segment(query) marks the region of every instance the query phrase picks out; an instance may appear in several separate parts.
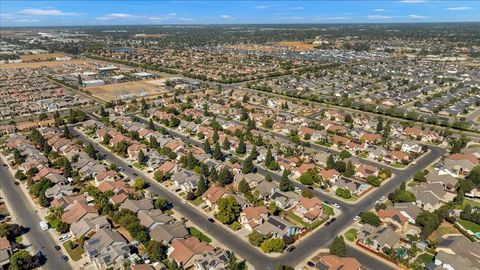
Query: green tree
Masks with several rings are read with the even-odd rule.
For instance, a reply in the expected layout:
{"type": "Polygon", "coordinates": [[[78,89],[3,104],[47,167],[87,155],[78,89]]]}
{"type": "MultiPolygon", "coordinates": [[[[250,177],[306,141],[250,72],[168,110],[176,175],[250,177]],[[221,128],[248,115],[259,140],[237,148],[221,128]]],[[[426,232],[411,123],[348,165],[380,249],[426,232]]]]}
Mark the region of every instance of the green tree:
{"type": "Polygon", "coordinates": [[[416,221],[415,223],[422,228],[420,235],[421,239],[425,239],[439,227],[440,223],[441,223],[436,214],[425,211],[423,211],[417,216],[416,221]]]}
{"type": "Polygon", "coordinates": [[[96,151],[92,143],[91,143],[87,144],[87,145],[84,150],[86,152],[90,158],[95,159],[96,159],[96,151]]]}
{"type": "Polygon", "coordinates": [[[204,176],[202,175],[201,174],[200,179],[197,188],[195,192],[195,195],[198,197],[202,196],[204,192],[208,189],[208,183],[204,176]]]}
{"type": "Polygon", "coordinates": [[[26,270],[33,269],[36,267],[35,263],[35,259],[25,250],[22,250],[14,252],[10,258],[10,262],[9,269],[12,270],[26,270]]]}
{"type": "Polygon", "coordinates": [[[236,151],[237,154],[245,154],[246,152],[246,146],[244,142],[243,136],[241,136],[239,140],[239,141],[236,151]]]}
{"type": "Polygon", "coordinates": [[[254,145],[251,150],[249,157],[250,159],[255,160],[256,160],[259,154],[255,145],[254,145]]]}
{"type": "Polygon", "coordinates": [[[214,159],[219,160],[223,160],[224,158],[223,154],[221,150],[218,142],[215,142],[213,157],[214,159]]]}
{"type": "Polygon", "coordinates": [[[271,163],[275,161],[274,160],[270,147],[267,151],[265,158],[265,165],[266,167],[270,167],[271,163]]]}
{"type": "Polygon", "coordinates": [[[248,239],[250,243],[254,246],[259,247],[265,239],[263,235],[258,232],[254,230],[253,232],[248,235],[248,239]]]}
{"type": "Polygon", "coordinates": [[[227,137],[225,136],[224,140],[222,144],[222,149],[227,151],[230,150],[231,144],[227,137]]]}
{"type": "Polygon", "coordinates": [[[378,177],[374,176],[375,175],[371,175],[367,177],[367,183],[375,187],[376,187],[380,186],[380,182],[381,183],[378,177]]]}
{"type": "Polygon", "coordinates": [[[330,154],[327,159],[326,163],[326,167],[327,169],[331,169],[334,168],[335,164],[335,160],[333,156],[333,154],[330,154]]]}
{"type": "Polygon", "coordinates": [[[250,158],[246,158],[243,163],[242,168],[242,173],[245,174],[251,173],[255,172],[255,168],[251,159],[250,158]]]}
{"type": "Polygon", "coordinates": [[[263,252],[268,253],[274,252],[278,253],[283,252],[283,251],[285,248],[285,244],[282,238],[271,238],[271,239],[264,240],[260,246],[263,252]]]}
{"type": "Polygon", "coordinates": [[[169,201],[163,198],[157,198],[154,203],[155,208],[157,209],[161,209],[162,211],[167,210],[170,204],[169,201]]]}
{"type": "Polygon", "coordinates": [[[108,133],[104,135],[102,143],[106,145],[109,145],[110,143],[111,137],[108,133]]]}
{"type": "Polygon", "coordinates": [[[245,180],[246,179],[242,179],[238,185],[238,187],[239,191],[245,194],[246,193],[250,191],[250,188],[248,184],[245,180]]]}
{"type": "Polygon", "coordinates": [[[291,191],[295,188],[294,187],[288,176],[290,172],[288,170],[284,170],[283,172],[279,186],[280,190],[285,192],[287,191],[291,191]]]}
{"type": "Polygon", "coordinates": [[[218,175],[218,179],[217,180],[218,182],[222,187],[227,185],[233,182],[233,176],[229,169],[227,167],[223,167],[220,171],[218,175]]]}
{"type": "Polygon", "coordinates": [[[361,222],[364,223],[369,224],[375,227],[378,227],[381,223],[380,219],[375,213],[371,212],[363,212],[361,213],[360,214],[361,222]]]}
{"type": "Polygon", "coordinates": [[[137,160],[140,164],[144,164],[145,160],[145,155],[143,151],[144,150],[139,149],[141,150],[138,151],[137,160]]]}
{"type": "Polygon", "coordinates": [[[167,248],[162,244],[158,242],[151,240],[150,240],[147,245],[145,249],[145,251],[149,254],[149,258],[150,260],[155,262],[159,262],[165,259],[166,258],[167,248]]]}
{"type": "Polygon", "coordinates": [[[239,216],[241,211],[241,207],[238,203],[234,197],[230,196],[224,198],[220,198],[218,201],[218,211],[216,215],[215,215],[217,219],[221,222],[225,224],[230,224],[237,220],[239,216]]]}
{"type": "Polygon", "coordinates": [[[203,149],[206,154],[211,154],[212,150],[211,149],[210,143],[208,137],[207,139],[206,137],[205,142],[203,146],[203,149]]]}
{"type": "Polygon", "coordinates": [[[344,174],[344,176],[348,177],[352,177],[355,173],[355,168],[352,163],[350,159],[347,163],[346,168],[344,174]]]}
{"type": "Polygon", "coordinates": [[[339,257],[346,257],[346,248],[343,236],[339,236],[335,237],[330,247],[330,253],[331,255],[335,255],[339,257]]]}
{"type": "Polygon", "coordinates": [[[141,190],[145,188],[146,186],[144,179],[139,177],[135,180],[133,185],[132,186],[133,188],[137,190],[141,190]]]}

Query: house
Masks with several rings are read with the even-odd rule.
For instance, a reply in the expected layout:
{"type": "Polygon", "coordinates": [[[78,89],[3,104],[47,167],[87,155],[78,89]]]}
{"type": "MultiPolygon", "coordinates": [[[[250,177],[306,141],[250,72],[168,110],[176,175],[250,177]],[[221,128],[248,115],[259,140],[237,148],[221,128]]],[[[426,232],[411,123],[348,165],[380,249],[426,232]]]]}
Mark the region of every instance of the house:
{"type": "Polygon", "coordinates": [[[378,176],[378,169],[375,167],[371,165],[365,164],[360,164],[357,168],[355,173],[354,176],[358,178],[366,179],[370,176],[378,176]]]}
{"type": "Polygon", "coordinates": [[[79,238],[83,236],[91,234],[93,232],[97,232],[102,229],[106,228],[110,229],[111,225],[110,224],[105,216],[96,216],[98,217],[88,218],[84,218],[72,224],[71,223],[70,230],[71,233],[74,238],[79,238]]]}
{"type": "Polygon", "coordinates": [[[330,170],[325,169],[321,169],[319,173],[322,178],[322,179],[330,181],[332,183],[333,183],[339,178],[340,174],[336,169],[328,169],[330,170]]]}
{"type": "Polygon", "coordinates": [[[118,178],[118,174],[113,170],[110,170],[106,171],[102,171],[98,172],[95,176],[95,185],[98,186],[101,182],[106,181],[114,181],[118,178]]]}
{"type": "Polygon", "coordinates": [[[139,151],[143,151],[144,155],[147,151],[147,147],[143,144],[137,143],[132,143],[127,149],[128,158],[132,160],[137,160],[139,152],[139,151]]]}
{"type": "Polygon", "coordinates": [[[151,199],[147,198],[145,198],[138,200],[128,199],[123,202],[120,206],[120,209],[127,209],[135,213],[137,213],[141,210],[145,210],[149,211],[154,208],[151,199]]]}
{"type": "Polygon", "coordinates": [[[364,133],[360,138],[361,141],[367,143],[375,143],[379,141],[382,137],[382,135],[381,134],[369,133],[364,133]]]}
{"type": "Polygon", "coordinates": [[[394,163],[394,162],[398,162],[402,163],[403,162],[407,162],[410,160],[409,156],[405,153],[401,151],[395,150],[387,152],[387,153],[384,159],[389,162],[394,163]]]}
{"type": "Polygon", "coordinates": [[[438,183],[442,184],[445,189],[449,191],[454,191],[456,185],[458,181],[458,179],[454,177],[449,174],[440,174],[436,171],[431,171],[425,176],[426,180],[426,182],[430,184],[437,183],[438,183]]]}
{"type": "Polygon", "coordinates": [[[443,267],[442,269],[456,270],[471,269],[477,269],[480,264],[480,257],[478,256],[480,253],[480,243],[476,242],[472,242],[468,239],[462,235],[450,235],[444,239],[438,244],[437,249],[438,252],[435,257],[433,262],[435,266],[443,267]]]}
{"type": "Polygon", "coordinates": [[[179,169],[175,171],[172,180],[174,182],[175,186],[181,188],[183,191],[188,192],[193,190],[196,189],[198,183],[200,179],[199,175],[196,174],[191,171],[184,169],[180,169],[179,167],[179,169]]]}
{"type": "Polygon", "coordinates": [[[168,252],[168,254],[177,264],[182,266],[183,268],[187,269],[192,266],[193,262],[192,258],[196,255],[202,254],[213,251],[213,247],[204,242],[201,242],[198,238],[193,236],[186,239],[174,239],[172,242],[171,247],[168,252]]]}
{"type": "Polygon", "coordinates": [[[283,209],[288,209],[294,207],[298,202],[301,196],[294,192],[289,191],[285,192],[279,190],[275,190],[273,194],[270,197],[270,201],[272,201],[279,207],[283,209]]]}
{"type": "Polygon", "coordinates": [[[70,209],[63,213],[61,218],[63,223],[72,224],[84,218],[93,218],[98,216],[98,213],[96,208],[92,206],[90,206],[82,202],[75,202],[73,206],[70,209]]]}
{"type": "Polygon", "coordinates": [[[311,223],[317,220],[324,215],[324,212],[323,203],[318,197],[314,197],[310,198],[301,197],[299,201],[299,202],[294,209],[294,213],[301,218],[307,223],[311,223]]]}
{"type": "Polygon", "coordinates": [[[94,259],[95,265],[100,269],[124,269],[125,265],[134,261],[140,259],[137,254],[131,254],[130,246],[126,243],[114,243],[106,247],[101,250],[99,255],[94,259]]]}
{"type": "Polygon", "coordinates": [[[244,179],[251,189],[255,188],[260,182],[264,181],[264,176],[260,174],[256,173],[249,173],[245,174],[241,173],[239,173],[234,176],[234,184],[238,189],[238,184],[244,179]]]}
{"type": "Polygon", "coordinates": [[[444,161],[444,165],[447,170],[453,175],[457,176],[464,175],[468,174],[473,168],[479,164],[479,160],[474,154],[468,153],[466,154],[459,153],[455,154],[452,154],[446,157],[444,161]]]}
{"type": "Polygon", "coordinates": [[[361,243],[365,245],[369,246],[378,251],[382,251],[385,248],[393,248],[397,244],[401,237],[394,232],[390,227],[386,226],[379,227],[375,227],[369,224],[364,224],[361,228],[358,233],[358,238],[361,243]]]}
{"type": "Polygon", "coordinates": [[[444,188],[443,184],[439,183],[431,183],[433,184],[426,183],[422,183],[418,185],[413,187],[412,188],[412,192],[415,196],[416,200],[416,204],[421,208],[427,211],[431,212],[439,208],[442,204],[442,202],[447,202],[451,200],[455,197],[455,193],[448,193],[444,188]]]}
{"type": "Polygon", "coordinates": [[[201,197],[204,202],[212,209],[216,212],[217,207],[217,203],[220,198],[227,194],[227,190],[225,188],[218,186],[211,186],[201,197]]]}
{"type": "Polygon", "coordinates": [[[137,215],[141,225],[145,226],[149,231],[153,230],[156,226],[160,225],[169,224],[175,221],[175,218],[167,214],[162,212],[162,210],[158,209],[154,209],[150,210],[140,210],[137,215]]]}
{"type": "Polygon", "coordinates": [[[88,257],[93,260],[99,256],[105,248],[112,246],[118,246],[126,243],[126,241],[118,232],[114,231],[109,228],[103,228],[97,232],[89,239],[84,242],[84,248],[88,257]]]}
{"type": "Polygon", "coordinates": [[[423,152],[423,147],[419,144],[415,142],[409,141],[405,141],[407,142],[403,142],[401,146],[401,151],[407,153],[416,153],[418,154],[423,152]]]}
{"type": "Polygon", "coordinates": [[[240,215],[240,223],[246,228],[250,231],[253,231],[256,227],[260,225],[267,220],[267,219],[269,215],[268,209],[264,206],[257,206],[255,207],[248,207],[243,210],[240,215]]]}
{"type": "Polygon", "coordinates": [[[315,269],[324,270],[361,270],[362,268],[361,264],[359,263],[357,259],[348,257],[339,257],[335,255],[324,255],[320,257],[318,261],[315,265],[315,269]]]}
{"type": "Polygon", "coordinates": [[[162,165],[157,168],[157,171],[160,171],[164,173],[165,174],[171,173],[175,170],[177,166],[176,163],[175,163],[171,161],[167,161],[162,164],[162,165]]]}
{"type": "Polygon", "coordinates": [[[259,193],[260,197],[261,198],[265,200],[269,199],[272,194],[279,190],[278,185],[278,184],[274,182],[262,181],[257,185],[256,189],[259,193]]]}
{"type": "Polygon", "coordinates": [[[55,184],[53,187],[49,188],[45,191],[45,196],[48,198],[60,198],[64,196],[68,196],[73,194],[73,188],[70,184],[66,184],[63,182],[62,182],[55,184]]]}
{"type": "Polygon", "coordinates": [[[9,259],[13,252],[11,245],[9,240],[4,236],[5,237],[0,237],[0,267],[4,267],[6,265],[10,263],[10,261],[9,259]]]}
{"type": "Polygon", "coordinates": [[[404,203],[397,203],[396,202],[394,206],[389,206],[385,209],[388,210],[394,209],[398,211],[404,216],[408,219],[409,223],[414,224],[417,217],[422,211],[422,209],[418,207],[413,203],[406,202],[404,203]]]}
{"type": "Polygon", "coordinates": [[[225,250],[221,249],[217,249],[212,251],[208,251],[201,254],[194,254],[191,259],[193,267],[197,270],[208,270],[223,269],[227,269],[228,263],[230,256],[225,250]]]}
{"type": "Polygon", "coordinates": [[[396,228],[396,230],[395,231],[401,233],[399,234],[403,234],[405,231],[407,223],[408,225],[409,218],[404,215],[403,214],[400,210],[393,208],[389,208],[391,209],[381,209],[378,211],[378,215],[382,222],[386,224],[389,224],[391,228],[396,228]]]}
{"type": "Polygon", "coordinates": [[[270,216],[265,222],[255,228],[256,231],[263,235],[270,235],[275,238],[281,238],[285,236],[293,236],[300,232],[300,228],[294,224],[278,216],[270,216]]]}
{"type": "Polygon", "coordinates": [[[404,134],[412,138],[416,139],[421,136],[422,136],[422,132],[423,133],[421,129],[416,127],[407,127],[403,130],[403,134],[404,134]]]}
{"type": "Polygon", "coordinates": [[[184,239],[189,235],[188,231],[185,226],[182,222],[176,221],[178,222],[163,224],[159,224],[152,229],[149,234],[150,234],[151,239],[160,243],[169,244],[175,239],[184,239]]]}

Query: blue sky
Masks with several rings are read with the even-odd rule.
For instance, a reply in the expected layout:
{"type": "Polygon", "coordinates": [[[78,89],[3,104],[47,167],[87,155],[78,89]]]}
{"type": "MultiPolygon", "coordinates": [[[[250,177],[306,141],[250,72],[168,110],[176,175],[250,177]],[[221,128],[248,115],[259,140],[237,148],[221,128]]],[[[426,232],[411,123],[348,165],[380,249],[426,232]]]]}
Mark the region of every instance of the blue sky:
{"type": "Polygon", "coordinates": [[[23,1],[1,0],[0,5],[0,26],[6,27],[15,26],[56,26],[79,25],[120,25],[143,24],[232,24],[255,23],[370,23],[401,22],[441,22],[480,21],[480,1],[433,1],[429,0],[341,1],[205,1],[89,1],[23,1]]]}

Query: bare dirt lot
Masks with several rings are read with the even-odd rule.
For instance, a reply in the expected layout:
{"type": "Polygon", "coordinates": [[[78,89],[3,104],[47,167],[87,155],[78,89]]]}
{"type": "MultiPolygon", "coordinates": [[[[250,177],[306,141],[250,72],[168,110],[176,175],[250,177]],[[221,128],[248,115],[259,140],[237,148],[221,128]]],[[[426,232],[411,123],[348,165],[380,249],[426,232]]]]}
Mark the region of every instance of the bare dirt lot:
{"type": "Polygon", "coordinates": [[[81,64],[85,62],[85,60],[81,60],[77,59],[79,60],[58,61],[54,61],[34,62],[14,63],[8,64],[0,64],[0,69],[11,69],[28,68],[32,68],[32,69],[36,68],[49,67],[53,67],[60,66],[66,64],[81,64]]]}
{"type": "Polygon", "coordinates": [[[279,42],[275,44],[282,46],[287,47],[292,50],[297,51],[302,51],[315,49],[313,43],[302,42],[298,41],[289,41],[287,42],[279,42]]]}
{"type": "Polygon", "coordinates": [[[57,57],[64,57],[65,55],[61,53],[50,53],[46,54],[38,54],[26,55],[22,55],[21,54],[20,59],[24,61],[29,61],[44,60],[53,59],[57,57]]]}
{"type": "Polygon", "coordinates": [[[103,100],[107,101],[132,98],[163,95],[172,91],[168,89],[165,86],[166,77],[160,79],[144,80],[128,82],[112,84],[101,86],[87,87],[86,89],[94,96],[103,100]]]}

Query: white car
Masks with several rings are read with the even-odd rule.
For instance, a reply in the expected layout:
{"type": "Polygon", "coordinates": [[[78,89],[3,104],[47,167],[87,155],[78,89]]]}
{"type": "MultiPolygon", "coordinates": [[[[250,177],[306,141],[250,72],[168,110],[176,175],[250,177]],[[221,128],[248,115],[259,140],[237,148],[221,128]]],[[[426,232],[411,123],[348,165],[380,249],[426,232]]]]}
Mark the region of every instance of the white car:
{"type": "Polygon", "coordinates": [[[361,218],[359,216],[355,216],[353,219],[355,221],[357,221],[361,218]]]}
{"type": "Polygon", "coordinates": [[[332,206],[338,209],[340,208],[340,205],[336,204],[338,203],[333,203],[332,206]]]}
{"type": "Polygon", "coordinates": [[[40,221],[39,224],[41,228],[43,231],[47,231],[49,229],[49,225],[44,221],[40,221]]]}
{"type": "Polygon", "coordinates": [[[383,197],[379,197],[381,198],[378,200],[383,201],[386,199],[385,196],[381,196],[383,197]]]}

